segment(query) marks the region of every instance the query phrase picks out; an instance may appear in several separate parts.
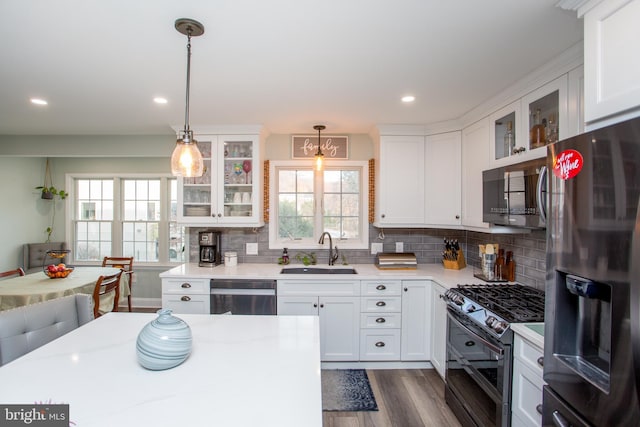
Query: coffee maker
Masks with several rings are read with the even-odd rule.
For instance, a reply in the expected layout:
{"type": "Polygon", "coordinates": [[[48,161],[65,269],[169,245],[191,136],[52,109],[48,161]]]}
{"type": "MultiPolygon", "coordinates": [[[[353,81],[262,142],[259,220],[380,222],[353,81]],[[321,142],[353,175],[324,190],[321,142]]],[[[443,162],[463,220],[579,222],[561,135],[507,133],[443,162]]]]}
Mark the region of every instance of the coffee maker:
{"type": "Polygon", "coordinates": [[[207,231],[199,232],[199,267],[212,267],[221,264],[221,252],[220,248],[221,236],[220,232],[207,231]]]}

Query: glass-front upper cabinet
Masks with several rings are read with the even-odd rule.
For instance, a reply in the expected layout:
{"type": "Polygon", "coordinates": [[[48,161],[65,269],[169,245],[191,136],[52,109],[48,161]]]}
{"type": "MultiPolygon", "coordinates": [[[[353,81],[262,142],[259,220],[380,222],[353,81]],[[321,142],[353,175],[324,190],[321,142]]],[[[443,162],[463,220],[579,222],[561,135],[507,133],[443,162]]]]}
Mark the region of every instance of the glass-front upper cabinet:
{"type": "Polygon", "coordinates": [[[259,157],[259,137],[255,135],[195,135],[204,158],[205,171],[202,177],[194,178],[178,178],[178,222],[187,225],[247,226],[260,226],[261,172],[259,157]]]}
{"type": "Polygon", "coordinates": [[[520,120],[520,100],[519,100],[502,108],[491,115],[490,120],[492,125],[490,130],[491,146],[492,153],[491,158],[492,164],[508,162],[510,158],[517,155],[523,150],[521,138],[517,131],[520,120]]]}
{"type": "Polygon", "coordinates": [[[523,111],[521,134],[525,139],[524,144],[525,149],[531,153],[531,158],[546,156],[546,146],[566,137],[567,129],[567,76],[564,75],[528,94],[522,98],[522,113],[523,111]]]}
{"type": "Polygon", "coordinates": [[[567,76],[563,75],[531,92],[514,102],[498,110],[491,115],[491,167],[498,167],[546,156],[546,146],[568,136],[567,131],[567,76]]]}

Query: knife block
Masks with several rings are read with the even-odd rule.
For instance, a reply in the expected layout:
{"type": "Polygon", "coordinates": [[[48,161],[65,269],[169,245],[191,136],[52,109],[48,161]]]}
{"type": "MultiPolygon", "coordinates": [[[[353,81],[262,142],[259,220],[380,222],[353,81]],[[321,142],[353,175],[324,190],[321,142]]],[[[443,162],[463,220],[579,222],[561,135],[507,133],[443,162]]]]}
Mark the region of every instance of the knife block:
{"type": "Polygon", "coordinates": [[[460,251],[456,260],[455,261],[451,260],[444,260],[443,258],[443,264],[445,269],[451,269],[458,270],[462,269],[466,267],[466,264],[463,252],[461,251],[460,251]]]}

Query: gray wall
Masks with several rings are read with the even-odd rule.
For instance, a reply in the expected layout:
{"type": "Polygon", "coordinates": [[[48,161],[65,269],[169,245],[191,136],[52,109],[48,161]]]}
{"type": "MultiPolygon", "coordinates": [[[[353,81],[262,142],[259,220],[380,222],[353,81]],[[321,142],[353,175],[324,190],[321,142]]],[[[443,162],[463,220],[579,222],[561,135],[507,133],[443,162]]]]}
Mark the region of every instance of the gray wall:
{"type": "MultiPolygon", "coordinates": [[[[513,251],[516,264],[516,281],[544,291],[546,238],[544,230],[528,233],[507,235],[503,234],[490,234],[458,230],[436,229],[384,229],[384,239],[380,239],[380,230],[370,225],[370,242],[383,243],[384,252],[395,252],[395,242],[404,242],[404,252],[414,252],[419,264],[440,264],[444,238],[457,239],[463,248],[468,268],[480,269],[480,259],[478,253],[478,244],[497,243],[507,251],[513,251]]],[[[222,251],[237,251],[239,263],[276,263],[281,254],[281,250],[269,250],[268,226],[257,229],[235,229],[189,228],[189,259],[197,263],[198,258],[198,231],[214,230],[222,232],[222,251]],[[259,255],[245,255],[245,243],[258,243],[259,255]]],[[[371,263],[375,262],[375,255],[371,255],[369,250],[340,250],[349,264],[371,263]]],[[[315,250],[319,264],[328,264],[328,249],[315,250]]],[[[293,250],[289,252],[292,264],[296,264],[295,256],[299,251],[293,250]]]]}

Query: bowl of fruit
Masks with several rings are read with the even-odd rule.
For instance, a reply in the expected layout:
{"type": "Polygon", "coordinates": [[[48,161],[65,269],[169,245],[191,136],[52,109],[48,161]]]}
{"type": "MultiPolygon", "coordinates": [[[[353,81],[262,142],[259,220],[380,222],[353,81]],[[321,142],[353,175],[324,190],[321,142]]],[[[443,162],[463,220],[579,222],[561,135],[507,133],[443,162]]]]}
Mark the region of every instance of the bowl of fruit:
{"type": "Polygon", "coordinates": [[[63,263],[56,264],[50,264],[45,267],[44,271],[47,276],[52,279],[60,278],[64,278],[68,276],[72,272],[74,268],[67,266],[63,263]]]}

